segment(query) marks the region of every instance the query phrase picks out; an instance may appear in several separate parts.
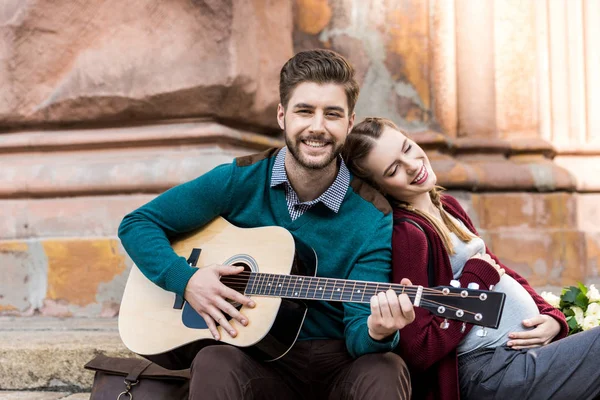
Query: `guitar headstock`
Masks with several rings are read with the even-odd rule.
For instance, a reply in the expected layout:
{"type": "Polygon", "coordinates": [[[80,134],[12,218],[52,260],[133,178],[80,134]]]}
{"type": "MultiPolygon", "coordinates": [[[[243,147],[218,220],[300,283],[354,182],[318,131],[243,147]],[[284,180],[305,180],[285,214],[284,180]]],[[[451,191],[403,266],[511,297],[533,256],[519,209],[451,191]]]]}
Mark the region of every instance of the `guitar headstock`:
{"type": "Polygon", "coordinates": [[[439,286],[432,288],[423,288],[422,297],[419,306],[428,310],[434,315],[449,319],[462,321],[468,323],[491,328],[498,328],[502,314],[506,295],[504,293],[466,288],[459,288],[451,286],[439,286]]]}

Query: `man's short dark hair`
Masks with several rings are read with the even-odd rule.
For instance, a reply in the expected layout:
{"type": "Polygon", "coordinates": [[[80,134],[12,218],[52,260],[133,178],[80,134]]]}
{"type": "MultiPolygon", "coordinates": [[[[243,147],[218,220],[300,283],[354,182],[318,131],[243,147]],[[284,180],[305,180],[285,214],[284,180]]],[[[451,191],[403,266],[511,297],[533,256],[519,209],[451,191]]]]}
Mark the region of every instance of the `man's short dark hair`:
{"type": "Polygon", "coordinates": [[[317,49],[300,52],[286,62],[282,68],[280,74],[280,81],[279,88],[281,105],[286,108],[293,91],[300,83],[307,82],[313,82],[319,84],[333,83],[343,85],[347,99],[349,116],[353,113],[359,93],[359,87],[354,77],[354,69],[344,57],[333,51],[322,49],[317,49]]]}

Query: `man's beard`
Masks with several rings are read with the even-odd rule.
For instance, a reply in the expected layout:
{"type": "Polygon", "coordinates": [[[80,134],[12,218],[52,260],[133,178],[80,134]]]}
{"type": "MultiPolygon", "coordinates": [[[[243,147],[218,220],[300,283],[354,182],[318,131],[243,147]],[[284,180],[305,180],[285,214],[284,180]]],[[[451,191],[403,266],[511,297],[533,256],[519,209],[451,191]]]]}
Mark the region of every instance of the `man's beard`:
{"type": "Polygon", "coordinates": [[[341,153],[342,145],[332,140],[328,145],[332,145],[332,150],[328,157],[315,161],[309,159],[300,151],[299,146],[302,140],[294,141],[289,138],[286,132],[283,133],[288,150],[299,165],[307,169],[318,170],[326,167],[336,160],[341,153]]]}

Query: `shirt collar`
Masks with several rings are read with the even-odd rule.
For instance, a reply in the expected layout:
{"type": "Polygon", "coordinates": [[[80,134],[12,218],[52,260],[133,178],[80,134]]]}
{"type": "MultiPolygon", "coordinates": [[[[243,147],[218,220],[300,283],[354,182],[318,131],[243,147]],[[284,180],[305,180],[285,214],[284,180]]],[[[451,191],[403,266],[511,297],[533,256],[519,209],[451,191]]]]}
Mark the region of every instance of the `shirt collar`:
{"type": "MultiPolygon", "coordinates": [[[[331,186],[322,194],[317,199],[299,204],[312,205],[321,202],[333,211],[337,213],[342,203],[350,183],[350,173],[340,155],[339,160],[339,168],[337,176],[331,186]]],[[[277,154],[273,167],[270,186],[275,187],[282,185],[287,186],[293,191],[285,170],[285,156],[287,152],[287,147],[283,147],[277,154]]]]}

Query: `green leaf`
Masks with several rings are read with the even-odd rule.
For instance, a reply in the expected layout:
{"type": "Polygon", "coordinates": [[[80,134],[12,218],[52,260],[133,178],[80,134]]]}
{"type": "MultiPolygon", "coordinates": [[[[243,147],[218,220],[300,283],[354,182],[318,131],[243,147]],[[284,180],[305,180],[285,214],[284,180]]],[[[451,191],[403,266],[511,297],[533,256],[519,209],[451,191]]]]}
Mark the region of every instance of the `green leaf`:
{"type": "Polygon", "coordinates": [[[575,316],[575,314],[573,310],[569,308],[566,308],[566,309],[562,311],[565,316],[567,319],[571,318],[575,316]]]}
{"type": "Polygon", "coordinates": [[[569,327],[569,335],[572,334],[579,332],[582,330],[579,326],[575,318],[573,317],[569,317],[566,319],[569,327]]]}
{"type": "Polygon", "coordinates": [[[580,282],[578,282],[578,287],[584,295],[587,295],[588,290],[586,286],[580,282]]]}
{"type": "Polygon", "coordinates": [[[575,305],[579,307],[583,310],[585,311],[587,308],[589,301],[585,294],[586,293],[580,292],[577,296],[575,300],[575,305]]]}
{"type": "Polygon", "coordinates": [[[573,286],[569,286],[571,287],[567,287],[563,288],[560,299],[560,305],[559,303],[560,308],[563,308],[568,307],[575,304],[575,301],[577,297],[581,292],[580,288],[573,286]]]}

